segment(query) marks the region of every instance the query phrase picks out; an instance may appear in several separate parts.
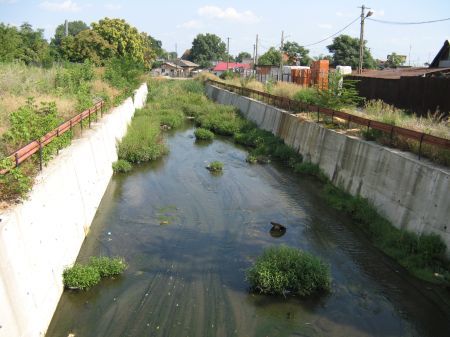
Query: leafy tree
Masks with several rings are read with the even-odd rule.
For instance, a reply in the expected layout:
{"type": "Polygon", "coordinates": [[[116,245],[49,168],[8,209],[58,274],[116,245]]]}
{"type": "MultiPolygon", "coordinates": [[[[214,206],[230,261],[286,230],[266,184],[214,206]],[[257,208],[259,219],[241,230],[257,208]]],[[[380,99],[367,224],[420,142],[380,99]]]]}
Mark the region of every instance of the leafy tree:
{"type": "Polygon", "coordinates": [[[299,45],[297,42],[292,42],[288,41],[284,44],[283,49],[283,50],[288,56],[288,64],[297,64],[297,62],[300,62],[300,65],[308,65],[311,61],[311,59],[309,55],[309,50],[299,45]]]}
{"type": "Polygon", "coordinates": [[[60,43],[60,54],[63,58],[72,62],[83,62],[87,60],[91,61],[96,65],[104,65],[107,59],[113,56],[115,51],[112,45],[96,32],[92,30],[87,29],[74,36],[68,36],[63,38],[60,43]]]}
{"type": "Polygon", "coordinates": [[[334,58],[330,55],[326,55],[320,54],[316,56],[315,55],[312,59],[315,61],[322,60],[329,60],[330,62],[331,63],[333,59],[334,58]]]}
{"type": "Polygon", "coordinates": [[[96,23],[92,23],[93,30],[109,43],[113,48],[116,55],[120,57],[129,57],[136,61],[144,63],[144,54],[146,47],[146,43],[143,37],[136,28],[130,25],[124,19],[113,19],[105,18],[96,23]]]}
{"type": "Polygon", "coordinates": [[[404,64],[406,60],[404,56],[396,54],[395,52],[394,52],[389,55],[388,54],[387,60],[385,64],[386,67],[395,68],[396,68],[403,65],[404,64]]]}
{"type": "MultiPolygon", "coordinates": [[[[334,66],[341,65],[352,66],[353,70],[357,68],[359,63],[359,38],[353,38],[347,35],[341,35],[333,39],[333,43],[327,46],[328,50],[333,54],[332,65],[334,66]]],[[[364,57],[363,62],[363,67],[371,69],[376,67],[376,64],[369,50],[365,45],[367,41],[364,41],[364,46],[363,53],[364,57]]]]}
{"type": "Polygon", "coordinates": [[[6,62],[10,62],[14,60],[19,58],[20,53],[22,45],[21,43],[22,41],[20,34],[16,27],[14,27],[0,23],[0,61],[6,62]]]}
{"type": "Polygon", "coordinates": [[[199,34],[193,41],[190,55],[190,59],[194,62],[198,64],[202,67],[208,67],[212,65],[211,61],[217,61],[225,58],[226,54],[226,46],[224,42],[217,35],[213,34],[205,33],[207,34],[199,34]]]}
{"type": "Polygon", "coordinates": [[[240,52],[236,58],[235,57],[236,62],[241,62],[245,59],[247,59],[252,58],[251,54],[247,52],[240,52]]]}
{"type": "Polygon", "coordinates": [[[50,51],[48,43],[44,38],[43,33],[43,29],[34,30],[30,24],[25,23],[20,26],[19,34],[21,38],[20,55],[19,53],[18,58],[19,59],[27,64],[32,64],[50,66],[52,62],[50,51]]]}
{"type": "MultiPolygon", "coordinates": [[[[89,26],[84,22],[79,20],[77,21],[72,21],[68,22],[68,36],[75,36],[79,33],[85,30],[89,29],[89,26]]],[[[53,46],[57,47],[61,45],[61,41],[65,36],[65,24],[59,24],[56,29],[54,37],[51,42],[52,46],[53,46]]]]}
{"type": "Polygon", "coordinates": [[[279,65],[281,61],[281,56],[280,51],[276,50],[273,46],[267,52],[259,57],[258,62],[259,65],[279,65]]]}

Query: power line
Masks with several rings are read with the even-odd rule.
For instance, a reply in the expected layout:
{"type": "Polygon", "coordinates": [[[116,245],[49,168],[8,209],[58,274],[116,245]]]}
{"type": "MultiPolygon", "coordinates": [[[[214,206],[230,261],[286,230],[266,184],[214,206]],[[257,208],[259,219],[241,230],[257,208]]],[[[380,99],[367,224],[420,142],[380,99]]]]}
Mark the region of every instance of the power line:
{"type": "Polygon", "coordinates": [[[302,46],[305,47],[316,45],[325,41],[337,35],[346,29],[354,23],[361,17],[359,16],[358,16],[351,22],[341,29],[335,33],[321,40],[310,44],[304,45],[302,46]]]}
{"type": "Polygon", "coordinates": [[[426,21],[416,22],[404,22],[390,21],[382,20],[371,18],[367,18],[367,19],[375,22],[387,24],[404,25],[415,25],[433,23],[445,21],[449,21],[450,19],[450,18],[447,18],[435,20],[426,21]]]}

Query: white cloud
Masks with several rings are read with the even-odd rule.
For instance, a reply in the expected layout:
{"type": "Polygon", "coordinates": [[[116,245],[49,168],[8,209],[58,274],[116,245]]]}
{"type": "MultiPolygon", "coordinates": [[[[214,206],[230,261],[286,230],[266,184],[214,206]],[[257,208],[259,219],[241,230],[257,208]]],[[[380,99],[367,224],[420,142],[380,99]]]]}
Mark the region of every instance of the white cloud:
{"type": "Polygon", "coordinates": [[[196,20],[190,20],[188,21],[183,23],[179,25],[177,25],[177,28],[183,28],[192,29],[199,28],[203,27],[203,25],[200,21],[196,20]]]}
{"type": "Polygon", "coordinates": [[[318,27],[324,29],[330,29],[334,27],[330,24],[318,24],[318,27]]]}
{"type": "Polygon", "coordinates": [[[225,20],[238,22],[243,23],[255,23],[260,21],[260,18],[256,16],[253,12],[248,10],[240,12],[235,9],[231,7],[225,9],[215,6],[206,6],[199,8],[197,12],[199,16],[204,17],[211,19],[221,19],[225,20]]]}
{"type": "Polygon", "coordinates": [[[65,12],[77,12],[79,11],[83,8],[77,4],[77,3],[70,0],[65,0],[67,1],[57,2],[45,1],[39,4],[41,5],[39,6],[46,10],[52,11],[65,12]]]}
{"type": "Polygon", "coordinates": [[[109,3],[104,5],[105,9],[109,10],[110,11],[117,11],[121,9],[122,7],[123,6],[119,4],[109,3]]]}

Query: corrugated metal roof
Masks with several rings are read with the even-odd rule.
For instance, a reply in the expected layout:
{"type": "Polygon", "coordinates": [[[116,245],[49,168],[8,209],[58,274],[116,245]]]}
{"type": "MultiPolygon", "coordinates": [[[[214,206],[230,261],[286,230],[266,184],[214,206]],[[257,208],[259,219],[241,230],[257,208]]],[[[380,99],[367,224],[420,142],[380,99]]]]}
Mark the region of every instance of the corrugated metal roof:
{"type": "Polygon", "coordinates": [[[450,72],[450,68],[438,68],[416,67],[411,68],[398,68],[394,69],[374,70],[364,70],[362,74],[352,73],[353,76],[364,77],[380,78],[389,79],[398,79],[401,77],[409,76],[413,77],[417,77],[430,74],[444,72],[450,72]]]}
{"type": "Polygon", "coordinates": [[[227,67],[227,62],[219,62],[213,69],[213,71],[226,71],[227,69],[243,68],[244,69],[251,69],[251,65],[249,64],[241,63],[229,62],[228,64],[228,68],[227,67]]]}

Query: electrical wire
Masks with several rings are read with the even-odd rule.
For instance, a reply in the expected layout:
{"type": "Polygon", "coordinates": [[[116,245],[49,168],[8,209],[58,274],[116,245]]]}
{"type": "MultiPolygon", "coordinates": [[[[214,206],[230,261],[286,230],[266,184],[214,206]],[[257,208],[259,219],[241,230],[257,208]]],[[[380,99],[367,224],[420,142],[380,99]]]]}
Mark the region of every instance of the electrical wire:
{"type": "Polygon", "coordinates": [[[360,19],[360,16],[359,16],[347,25],[335,33],[319,41],[309,44],[303,45],[303,47],[306,47],[316,45],[325,41],[337,35],[346,29],[354,23],[359,19],[360,19]]]}
{"type": "Polygon", "coordinates": [[[405,22],[389,21],[376,19],[368,17],[369,18],[365,18],[368,20],[380,23],[388,24],[403,25],[416,25],[423,24],[434,23],[439,22],[446,21],[450,20],[450,18],[447,18],[435,20],[426,21],[416,22],[405,22]]]}

